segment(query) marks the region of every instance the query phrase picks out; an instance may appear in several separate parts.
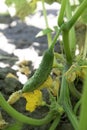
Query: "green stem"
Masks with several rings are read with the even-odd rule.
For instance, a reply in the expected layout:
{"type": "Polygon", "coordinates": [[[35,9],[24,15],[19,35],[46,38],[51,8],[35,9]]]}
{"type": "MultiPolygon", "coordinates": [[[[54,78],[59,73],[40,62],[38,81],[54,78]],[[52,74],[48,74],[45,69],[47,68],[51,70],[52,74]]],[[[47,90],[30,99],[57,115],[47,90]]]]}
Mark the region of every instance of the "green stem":
{"type": "Polygon", "coordinates": [[[65,112],[67,115],[74,129],[74,130],[78,130],[78,122],[76,116],[70,107],[67,101],[66,100],[63,104],[63,105],[65,112]]]}
{"type": "MultiPolygon", "coordinates": [[[[64,49],[66,57],[67,62],[68,64],[72,64],[72,57],[73,57],[75,53],[74,54],[75,50],[75,34],[73,29],[74,29],[73,27],[70,31],[68,30],[63,30],[63,41],[64,49]],[[73,52],[73,50],[74,50],[74,51],[73,52]]],[[[66,6],[66,15],[68,19],[69,21],[71,17],[72,19],[72,14],[69,1],[67,1],[66,6]]],[[[63,28],[65,26],[62,26],[62,30],[63,28]]],[[[64,25],[65,25],[65,24],[64,23],[64,25]]]]}
{"type": "Polygon", "coordinates": [[[65,9],[67,19],[70,20],[72,17],[72,12],[70,4],[70,1],[68,0],[66,6],[66,11],[65,9]]]}
{"type": "Polygon", "coordinates": [[[67,0],[62,0],[61,5],[61,7],[58,18],[58,24],[60,27],[63,23],[63,20],[65,12],[65,11],[67,0]]]}
{"type": "Polygon", "coordinates": [[[87,26],[86,24],[86,28],[85,41],[83,53],[83,59],[87,58],[86,57],[87,51],[87,26]]]}
{"type": "Polygon", "coordinates": [[[75,98],[80,99],[81,98],[81,94],[75,87],[74,83],[70,83],[69,86],[70,91],[75,98]]]}
{"type": "Polygon", "coordinates": [[[55,45],[60,34],[62,30],[62,28],[60,28],[57,32],[53,40],[52,40],[50,48],[54,48],[55,45]]]}
{"type": "Polygon", "coordinates": [[[57,126],[59,123],[61,115],[58,114],[52,124],[49,130],[55,130],[57,126]]]}
{"type": "Polygon", "coordinates": [[[22,130],[23,124],[21,124],[21,123],[17,121],[16,123],[10,125],[3,130],[22,130]]]}
{"type": "MultiPolygon", "coordinates": [[[[48,22],[46,9],[45,8],[45,4],[44,0],[42,0],[42,5],[44,18],[45,20],[46,28],[49,28],[48,22]]],[[[51,34],[52,33],[48,33],[47,35],[48,41],[48,46],[52,45],[51,44],[52,39],[51,34]]]]}
{"type": "MultiPolygon", "coordinates": [[[[72,53],[72,57],[74,57],[75,53],[76,46],[75,42],[76,44],[75,32],[74,25],[69,32],[69,38],[70,50],[72,53]]],[[[72,12],[69,0],[68,1],[66,5],[66,16],[69,21],[72,17],[72,12]]]]}
{"type": "Polygon", "coordinates": [[[63,74],[62,82],[60,92],[60,99],[59,100],[60,104],[62,104],[65,112],[67,115],[71,123],[74,128],[74,130],[78,130],[78,122],[76,117],[73,111],[72,111],[69,101],[70,103],[69,95],[68,84],[66,80],[64,75],[68,68],[69,67],[65,67],[63,74]]]}
{"type": "Polygon", "coordinates": [[[0,92],[0,106],[11,116],[15,119],[19,121],[20,122],[27,124],[39,126],[45,124],[49,123],[53,118],[54,116],[54,112],[49,112],[47,116],[42,119],[34,119],[26,116],[18,112],[8,104],[0,92]]]}
{"type": "Polygon", "coordinates": [[[74,113],[77,114],[77,110],[78,110],[82,102],[81,98],[76,104],[74,108],[74,113]]]}
{"type": "Polygon", "coordinates": [[[70,22],[65,23],[63,29],[66,30],[70,30],[74,24],[75,24],[77,20],[81,15],[87,7],[87,0],[84,0],[78,8],[75,13],[69,21],[70,22]]]}
{"type": "Polygon", "coordinates": [[[69,31],[65,31],[65,29],[62,33],[63,35],[63,40],[64,50],[66,57],[67,62],[70,66],[72,63],[72,56],[70,48],[69,39],[69,31]]]}
{"type": "Polygon", "coordinates": [[[86,74],[84,84],[82,97],[82,101],[81,108],[80,117],[79,126],[79,130],[87,130],[87,71],[86,69],[86,74]]]}
{"type": "Polygon", "coordinates": [[[64,102],[65,97],[63,96],[66,96],[62,94],[64,94],[64,90],[66,90],[63,88],[67,86],[65,78],[65,73],[66,73],[68,69],[69,68],[65,66],[63,71],[61,84],[60,93],[59,101],[62,103],[63,100],[64,102]]]}

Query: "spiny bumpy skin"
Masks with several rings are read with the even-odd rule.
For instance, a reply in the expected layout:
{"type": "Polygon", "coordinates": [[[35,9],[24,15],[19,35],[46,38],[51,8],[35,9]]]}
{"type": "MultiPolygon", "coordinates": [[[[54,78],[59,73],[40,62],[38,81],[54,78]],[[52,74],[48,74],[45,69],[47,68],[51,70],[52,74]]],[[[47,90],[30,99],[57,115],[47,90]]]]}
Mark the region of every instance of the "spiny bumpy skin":
{"type": "Polygon", "coordinates": [[[53,63],[54,56],[53,49],[51,49],[49,48],[44,54],[41,62],[39,66],[39,67],[34,74],[25,84],[22,90],[23,94],[25,92],[30,92],[38,88],[39,86],[40,88],[40,84],[41,86],[48,77],[51,71],[53,63]]]}

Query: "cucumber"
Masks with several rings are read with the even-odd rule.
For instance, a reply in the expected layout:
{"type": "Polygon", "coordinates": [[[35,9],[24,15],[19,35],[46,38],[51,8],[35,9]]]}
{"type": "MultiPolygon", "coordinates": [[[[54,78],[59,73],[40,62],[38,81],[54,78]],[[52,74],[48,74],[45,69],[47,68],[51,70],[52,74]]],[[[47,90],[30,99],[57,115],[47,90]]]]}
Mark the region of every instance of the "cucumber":
{"type": "Polygon", "coordinates": [[[46,50],[44,54],[41,62],[38,69],[36,70],[34,74],[24,85],[22,91],[23,93],[28,92],[29,92],[33,91],[39,87],[40,87],[40,84],[41,86],[48,77],[50,73],[52,68],[53,62],[54,57],[53,48],[49,47],[51,48],[47,49],[47,52],[46,50]]]}

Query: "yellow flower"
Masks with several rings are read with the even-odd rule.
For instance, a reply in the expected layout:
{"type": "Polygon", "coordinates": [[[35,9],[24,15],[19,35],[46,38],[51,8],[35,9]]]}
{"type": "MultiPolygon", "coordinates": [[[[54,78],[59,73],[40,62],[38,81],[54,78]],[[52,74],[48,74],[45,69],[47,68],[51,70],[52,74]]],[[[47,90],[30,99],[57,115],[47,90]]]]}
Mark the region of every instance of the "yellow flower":
{"type": "Polygon", "coordinates": [[[33,112],[36,108],[37,107],[41,105],[42,105],[43,102],[42,97],[42,92],[39,90],[34,90],[34,92],[30,92],[26,93],[23,94],[23,97],[26,98],[27,103],[26,104],[26,110],[31,111],[29,112],[33,112]]]}
{"type": "Polygon", "coordinates": [[[46,88],[50,88],[52,85],[53,81],[51,76],[49,76],[45,82],[39,87],[39,89],[46,88]]]}
{"type": "Polygon", "coordinates": [[[23,93],[23,96],[26,100],[27,101],[26,106],[26,110],[30,111],[31,112],[32,112],[39,106],[45,105],[45,103],[42,98],[42,92],[40,90],[44,88],[46,88],[50,90],[53,94],[55,97],[56,95],[57,97],[60,84],[58,76],[54,81],[50,75],[45,82],[37,89],[32,92],[23,93]]]}

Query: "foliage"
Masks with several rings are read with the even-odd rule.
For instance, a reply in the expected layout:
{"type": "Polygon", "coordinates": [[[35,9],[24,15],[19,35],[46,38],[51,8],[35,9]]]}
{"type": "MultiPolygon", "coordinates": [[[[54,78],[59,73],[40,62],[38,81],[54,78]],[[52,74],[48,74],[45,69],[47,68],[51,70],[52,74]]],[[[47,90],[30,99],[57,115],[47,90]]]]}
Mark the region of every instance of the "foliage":
{"type": "MultiPolygon", "coordinates": [[[[45,3],[46,2],[50,4],[54,2],[54,0],[53,1],[49,0],[43,1],[45,0],[41,0],[42,4],[43,12],[46,24],[46,29],[41,31],[43,32],[39,34],[41,35],[47,35],[48,42],[48,46],[47,53],[51,49],[54,56],[54,60],[52,60],[51,65],[49,64],[51,59],[48,62],[47,58],[49,55],[48,53],[45,58],[43,55],[43,59],[40,66],[39,67],[39,72],[37,69],[35,75],[25,83],[23,89],[13,93],[9,99],[7,104],[6,100],[3,97],[1,93],[0,94],[0,104],[3,109],[10,115],[17,120],[23,123],[40,126],[41,125],[48,123],[51,121],[53,122],[49,129],[50,130],[54,130],[59,123],[63,114],[65,114],[75,130],[86,130],[87,128],[87,122],[86,124],[87,114],[86,110],[87,104],[87,88],[86,90],[87,82],[87,16],[86,18],[87,12],[86,14],[87,6],[87,0],[79,0],[77,5],[75,0],[74,6],[73,4],[72,6],[71,1],[67,0],[58,1],[61,5],[60,11],[58,17],[58,25],[54,30],[56,34],[52,39],[52,31],[49,26],[48,24],[46,11],[44,2],[45,3]],[[27,117],[21,113],[18,112],[8,104],[8,103],[12,101],[13,103],[21,98],[21,95],[25,97],[27,101],[26,109],[30,111],[34,111],[38,106],[43,105],[47,106],[49,109],[48,115],[45,117],[41,119],[36,119],[28,117],[27,117]],[[86,26],[85,37],[85,41],[82,46],[83,46],[83,50],[79,52],[78,56],[76,53],[77,49],[77,45],[76,41],[76,32],[75,27],[77,22],[78,25],[78,21],[82,23],[86,26]],[[60,35],[62,35],[62,41],[59,43],[62,44],[62,49],[60,54],[54,51],[54,47],[60,35]],[[45,102],[43,104],[43,100],[42,98],[43,96],[41,91],[43,88],[47,89],[47,90],[49,94],[50,102],[49,104],[45,102]],[[78,90],[78,81],[81,80],[84,85],[85,86],[81,86],[83,91],[80,90],[80,87],[78,90]],[[75,103],[73,104],[71,96],[75,99],[75,103]],[[23,91],[24,87],[25,87],[29,88],[25,91],[23,91]],[[81,105],[81,115],[79,109],[81,105]],[[65,20],[65,16],[67,20],[66,22],[65,20]],[[48,74],[48,69],[50,69],[50,70],[48,74]],[[15,94],[17,98],[13,98],[15,97],[15,94]],[[77,81],[77,84],[74,83],[77,81]],[[33,79],[32,81],[30,80],[33,79]],[[28,105],[31,104],[30,106],[28,105]]],[[[30,1],[26,0],[6,0],[6,4],[9,6],[13,4],[14,3],[16,11],[16,15],[23,19],[26,16],[31,13],[36,9],[36,5],[37,1],[33,0],[30,1]],[[26,8],[26,10],[22,9],[26,8]]]]}
{"type": "MultiPolygon", "coordinates": [[[[36,8],[36,6],[37,0],[31,0],[33,1],[27,0],[6,0],[6,4],[8,5],[9,9],[12,7],[15,9],[15,15],[16,15],[22,19],[24,19],[24,17],[32,13],[33,13],[36,8]]],[[[11,14],[11,12],[13,10],[9,10],[11,14]]]]}

